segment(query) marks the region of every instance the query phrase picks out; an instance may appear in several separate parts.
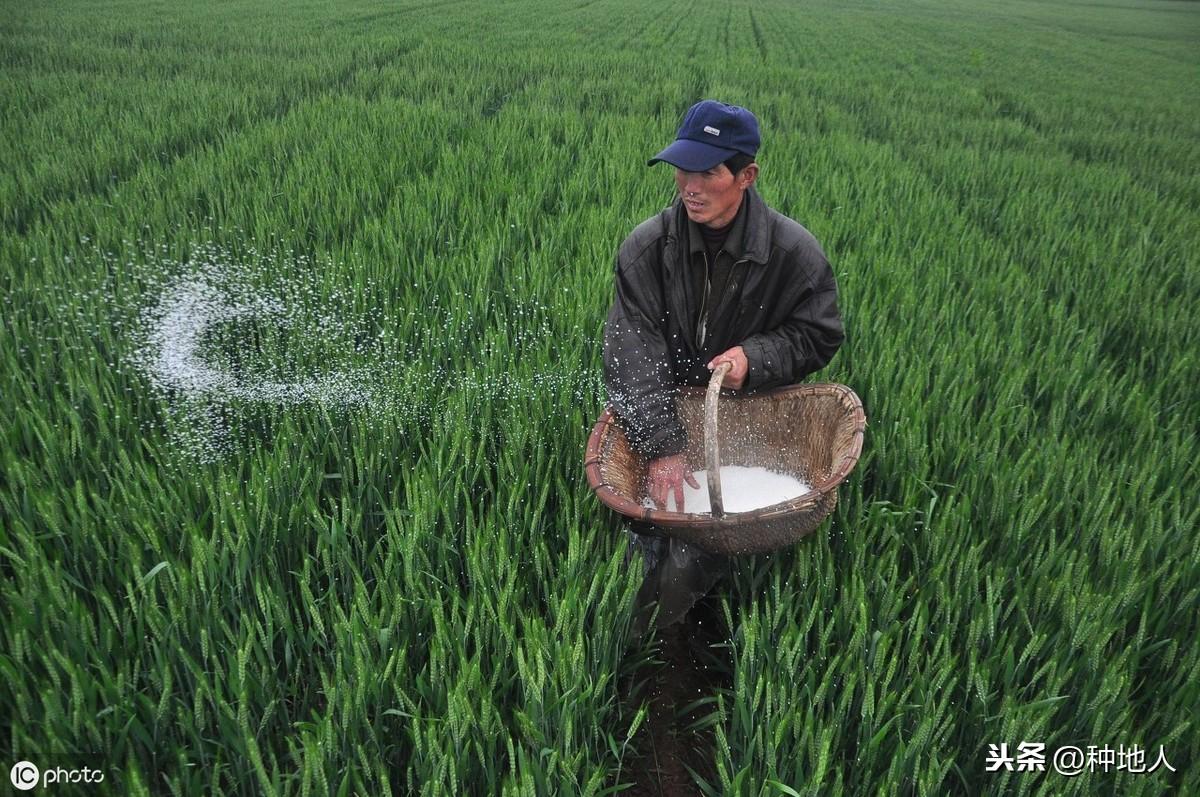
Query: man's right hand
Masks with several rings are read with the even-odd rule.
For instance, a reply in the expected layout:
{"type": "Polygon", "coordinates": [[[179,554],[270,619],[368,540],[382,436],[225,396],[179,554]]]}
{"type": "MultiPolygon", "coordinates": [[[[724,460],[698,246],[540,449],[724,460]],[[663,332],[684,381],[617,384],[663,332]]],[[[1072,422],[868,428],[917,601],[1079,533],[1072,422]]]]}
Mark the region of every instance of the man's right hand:
{"type": "Polygon", "coordinates": [[[684,497],[683,484],[685,480],[693,489],[701,489],[687,464],[683,453],[653,460],[649,463],[647,479],[649,496],[657,508],[671,510],[667,505],[668,496],[674,495],[677,512],[684,511],[684,497]]]}

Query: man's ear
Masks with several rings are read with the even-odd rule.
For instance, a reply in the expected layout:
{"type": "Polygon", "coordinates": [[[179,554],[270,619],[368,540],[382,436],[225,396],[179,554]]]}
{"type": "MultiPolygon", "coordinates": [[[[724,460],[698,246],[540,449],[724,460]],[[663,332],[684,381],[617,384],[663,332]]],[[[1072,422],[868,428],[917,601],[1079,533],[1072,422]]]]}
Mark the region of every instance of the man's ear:
{"type": "Polygon", "coordinates": [[[758,174],[758,167],[757,163],[751,163],[740,172],[738,176],[741,188],[745,189],[754,184],[758,174]]]}

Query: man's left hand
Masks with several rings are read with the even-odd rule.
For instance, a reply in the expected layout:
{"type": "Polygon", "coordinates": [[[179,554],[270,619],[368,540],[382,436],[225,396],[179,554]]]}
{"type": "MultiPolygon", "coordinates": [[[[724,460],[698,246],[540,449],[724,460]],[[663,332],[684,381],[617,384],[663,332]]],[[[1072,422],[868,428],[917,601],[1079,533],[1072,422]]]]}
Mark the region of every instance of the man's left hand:
{"type": "Polygon", "coordinates": [[[742,346],[735,346],[714,357],[707,365],[710,371],[714,369],[723,362],[729,362],[732,366],[723,379],[722,385],[739,391],[743,386],[748,373],[748,361],[742,346]]]}

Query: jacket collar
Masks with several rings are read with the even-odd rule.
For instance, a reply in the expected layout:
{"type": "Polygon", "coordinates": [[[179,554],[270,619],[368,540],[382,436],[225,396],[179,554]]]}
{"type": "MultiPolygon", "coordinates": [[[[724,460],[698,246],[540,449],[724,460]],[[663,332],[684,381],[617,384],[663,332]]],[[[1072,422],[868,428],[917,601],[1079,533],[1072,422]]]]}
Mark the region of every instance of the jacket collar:
{"type": "MultiPolygon", "coordinates": [[[[736,260],[745,259],[760,263],[767,263],[770,250],[770,209],[752,185],[746,192],[724,247],[736,260]]],[[[689,219],[681,199],[677,197],[673,205],[673,218],[676,237],[687,240],[690,254],[705,250],[699,226],[689,219]]]]}
{"type": "MultiPolygon", "coordinates": [[[[744,247],[743,242],[749,203],[744,195],[742,201],[726,235],[722,248],[726,252],[736,261],[742,259],[744,247]]],[[[690,254],[693,258],[705,251],[706,247],[701,226],[688,218],[685,211],[683,218],[685,219],[690,254]]]]}

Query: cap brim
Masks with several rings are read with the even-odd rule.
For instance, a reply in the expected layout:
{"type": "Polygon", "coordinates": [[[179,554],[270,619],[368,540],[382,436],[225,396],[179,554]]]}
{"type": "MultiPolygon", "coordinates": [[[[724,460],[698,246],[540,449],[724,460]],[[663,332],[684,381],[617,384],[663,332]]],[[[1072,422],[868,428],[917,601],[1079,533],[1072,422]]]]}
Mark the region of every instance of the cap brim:
{"type": "Polygon", "coordinates": [[[685,171],[700,172],[713,168],[737,154],[738,150],[717,147],[709,144],[688,139],[678,139],[647,162],[648,166],[660,161],[669,163],[685,171]]]}

